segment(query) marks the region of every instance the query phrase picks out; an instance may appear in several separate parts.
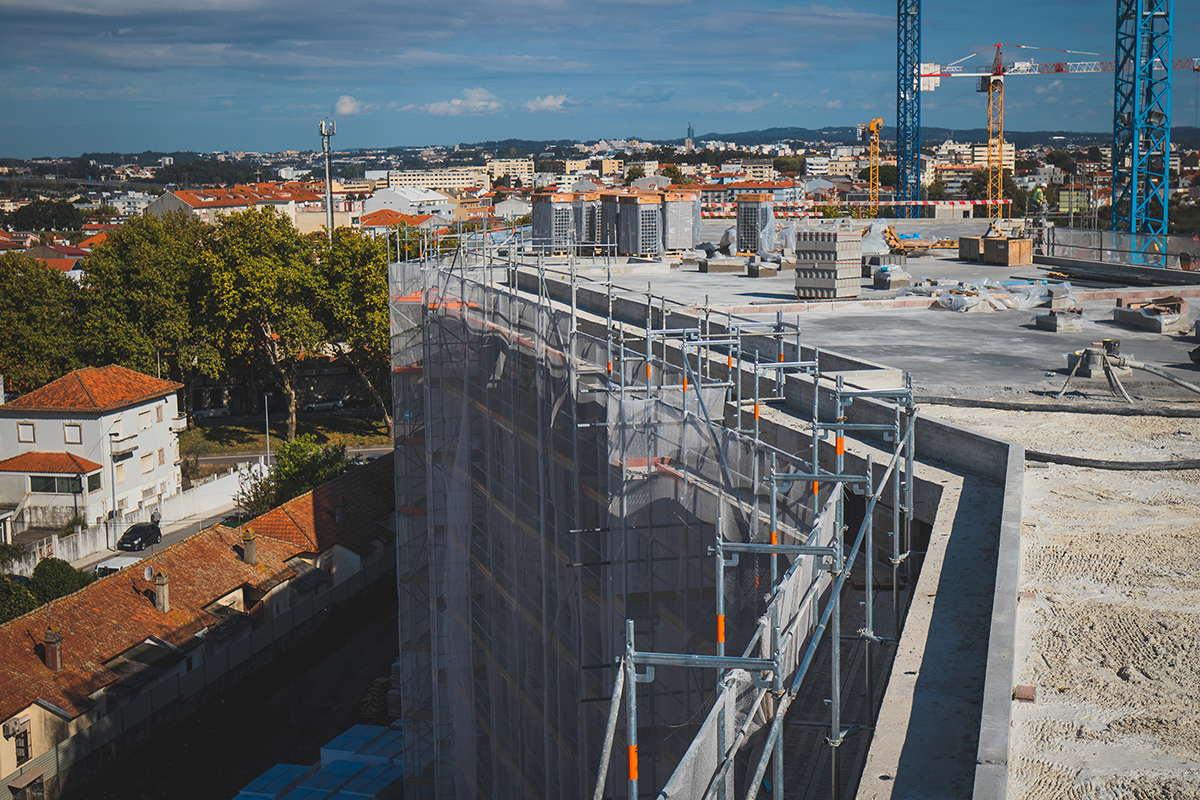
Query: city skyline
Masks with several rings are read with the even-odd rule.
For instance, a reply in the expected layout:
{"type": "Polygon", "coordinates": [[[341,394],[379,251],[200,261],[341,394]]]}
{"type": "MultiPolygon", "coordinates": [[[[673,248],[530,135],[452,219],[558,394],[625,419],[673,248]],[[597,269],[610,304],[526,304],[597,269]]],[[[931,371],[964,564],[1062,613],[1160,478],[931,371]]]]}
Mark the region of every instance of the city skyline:
{"type": "MultiPolygon", "coordinates": [[[[0,0],[6,22],[0,34],[6,113],[0,124],[0,156],[24,158],[102,152],[320,149],[315,123],[326,116],[337,121],[336,150],[505,139],[680,138],[690,121],[699,133],[770,128],[844,126],[880,115],[891,126],[895,115],[895,4],[871,1],[848,10],[817,4],[794,6],[771,0],[751,0],[734,10],[710,0],[607,0],[582,7],[562,0],[534,0],[501,6],[466,0],[449,9],[432,3],[356,0],[333,7],[305,1],[284,8],[277,0],[183,0],[168,9],[148,2],[0,0]]],[[[922,61],[945,64],[1000,41],[1105,54],[1113,52],[1114,12],[1083,1],[1045,6],[1022,0],[1008,4],[1003,15],[984,16],[945,1],[923,3],[922,61]]],[[[1113,75],[1097,74],[1011,78],[1006,101],[1006,128],[1104,131],[1111,127],[1113,75]]],[[[946,79],[937,91],[923,95],[923,125],[960,129],[985,127],[986,103],[968,79],[946,79]]],[[[1199,124],[1200,73],[1175,73],[1174,125],[1199,124]]],[[[1175,56],[1200,58],[1200,15],[1175,12],[1175,56]]],[[[1096,60],[1097,56],[1029,52],[1033,60],[1096,60]]],[[[986,51],[964,63],[987,63],[986,51]]]]}

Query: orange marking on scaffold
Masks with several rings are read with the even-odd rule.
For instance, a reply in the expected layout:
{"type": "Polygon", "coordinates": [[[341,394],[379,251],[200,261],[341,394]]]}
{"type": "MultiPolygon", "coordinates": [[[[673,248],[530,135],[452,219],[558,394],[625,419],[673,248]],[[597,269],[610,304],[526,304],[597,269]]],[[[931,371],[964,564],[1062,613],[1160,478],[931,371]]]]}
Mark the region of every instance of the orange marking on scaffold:
{"type": "Polygon", "coordinates": [[[688,378],[686,372],[683,377],[683,391],[685,394],[688,390],[688,378]]]}
{"type": "Polygon", "coordinates": [[[812,491],[813,495],[817,495],[819,492],[819,486],[818,481],[813,480],[812,485],[812,491]]]}
{"type": "Polygon", "coordinates": [[[771,545],[776,546],[779,544],[778,538],[778,531],[772,530],[770,536],[770,541],[771,545]]]}
{"type": "Polygon", "coordinates": [[[648,362],[646,365],[646,374],[647,380],[650,380],[651,376],[651,366],[648,362]]]}
{"type": "Polygon", "coordinates": [[[754,419],[759,419],[759,404],[755,402],[754,407],[754,419]]]}
{"type": "Polygon", "coordinates": [[[628,748],[629,770],[629,780],[634,781],[638,780],[638,762],[637,745],[629,745],[628,748]]]}
{"type": "Polygon", "coordinates": [[[731,353],[728,357],[728,369],[732,371],[733,363],[733,359],[731,353]]]}
{"type": "Polygon", "coordinates": [[[781,351],[779,354],[779,359],[778,359],[780,363],[784,362],[784,353],[781,351]]]}
{"type": "Polygon", "coordinates": [[[845,448],[844,437],[838,435],[835,440],[836,455],[840,456],[845,454],[845,448]]]}
{"type": "Polygon", "coordinates": [[[720,613],[717,617],[717,639],[718,643],[725,643],[725,615],[720,613]]]}
{"type": "Polygon", "coordinates": [[[610,376],[612,372],[612,364],[611,360],[610,360],[606,362],[606,363],[607,372],[610,376]]]}

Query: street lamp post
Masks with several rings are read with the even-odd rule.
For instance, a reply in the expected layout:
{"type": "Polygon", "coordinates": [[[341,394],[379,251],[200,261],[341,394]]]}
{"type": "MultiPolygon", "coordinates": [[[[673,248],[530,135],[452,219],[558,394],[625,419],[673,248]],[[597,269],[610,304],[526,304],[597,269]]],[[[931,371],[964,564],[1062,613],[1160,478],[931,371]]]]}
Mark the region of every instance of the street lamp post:
{"type": "MultiPolygon", "coordinates": [[[[115,458],[113,448],[119,435],[117,432],[109,432],[110,446],[111,493],[112,505],[110,511],[109,538],[115,540],[115,531],[117,507],[116,496],[116,487],[115,458]]],[[[113,550],[113,546],[110,542],[106,542],[108,549],[113,550]]]]}

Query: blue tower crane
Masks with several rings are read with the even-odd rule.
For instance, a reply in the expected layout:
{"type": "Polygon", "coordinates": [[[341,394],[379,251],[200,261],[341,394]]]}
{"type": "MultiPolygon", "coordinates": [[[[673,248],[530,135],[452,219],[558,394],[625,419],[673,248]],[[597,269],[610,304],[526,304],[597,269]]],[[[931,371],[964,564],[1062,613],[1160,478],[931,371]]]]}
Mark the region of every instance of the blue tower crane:
{"type": "MultiPolygon", "coordinates": [[[[896,199],[900,201],[915,201],[920,199],[920,91],[921,85],[920,62],[920,0],[898,0],[897,53],[897,168],[896,199]]],[[[897,208],[897,214],[904,218],[919,216],[919,207],[902,205],[897,208]]]]}
{"type": "Polygon", "coordinates": [[[1173,0],[1117,0],[1112,212],[1113,230],[1138,234],[1134,250],[1145,255],[1165,252],[1168,216],[1169,172],[1171,119],[1172,31],[1173,0]]]}

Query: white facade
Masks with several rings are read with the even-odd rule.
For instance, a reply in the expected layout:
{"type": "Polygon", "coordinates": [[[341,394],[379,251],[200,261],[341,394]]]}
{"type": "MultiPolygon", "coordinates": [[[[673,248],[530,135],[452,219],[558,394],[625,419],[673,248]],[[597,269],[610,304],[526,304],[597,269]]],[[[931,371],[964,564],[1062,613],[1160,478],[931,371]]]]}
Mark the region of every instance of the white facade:
{"type": "Polygon", "coordinates": [[[454,217],[454,202],[447,196],[438,192],[418,187],[399,187],[379,190],[364,202],[364,216],[378,210],[391,209],[399,213],[410,215],[424,215],[429,214],[450,219],[454,217]]]}
{"type": "Polygon", "coordinates": [[[71,454],[99,466],[100,470],[88,470],[82,481],[67,473],[31,470],[0,472],[0,503],[15,507],[16,527],[62,527],[76,514],[88,525],[103,523],[115,505],[118,518],[131,511],[154,506],[182,491],[177,431],[185,424],[179,414],[175,392],[119,408],[90,413],[85,410],[24,410],[12,404],[0,405],[0,459],[7,460],[23,454],[71,454]]]}

